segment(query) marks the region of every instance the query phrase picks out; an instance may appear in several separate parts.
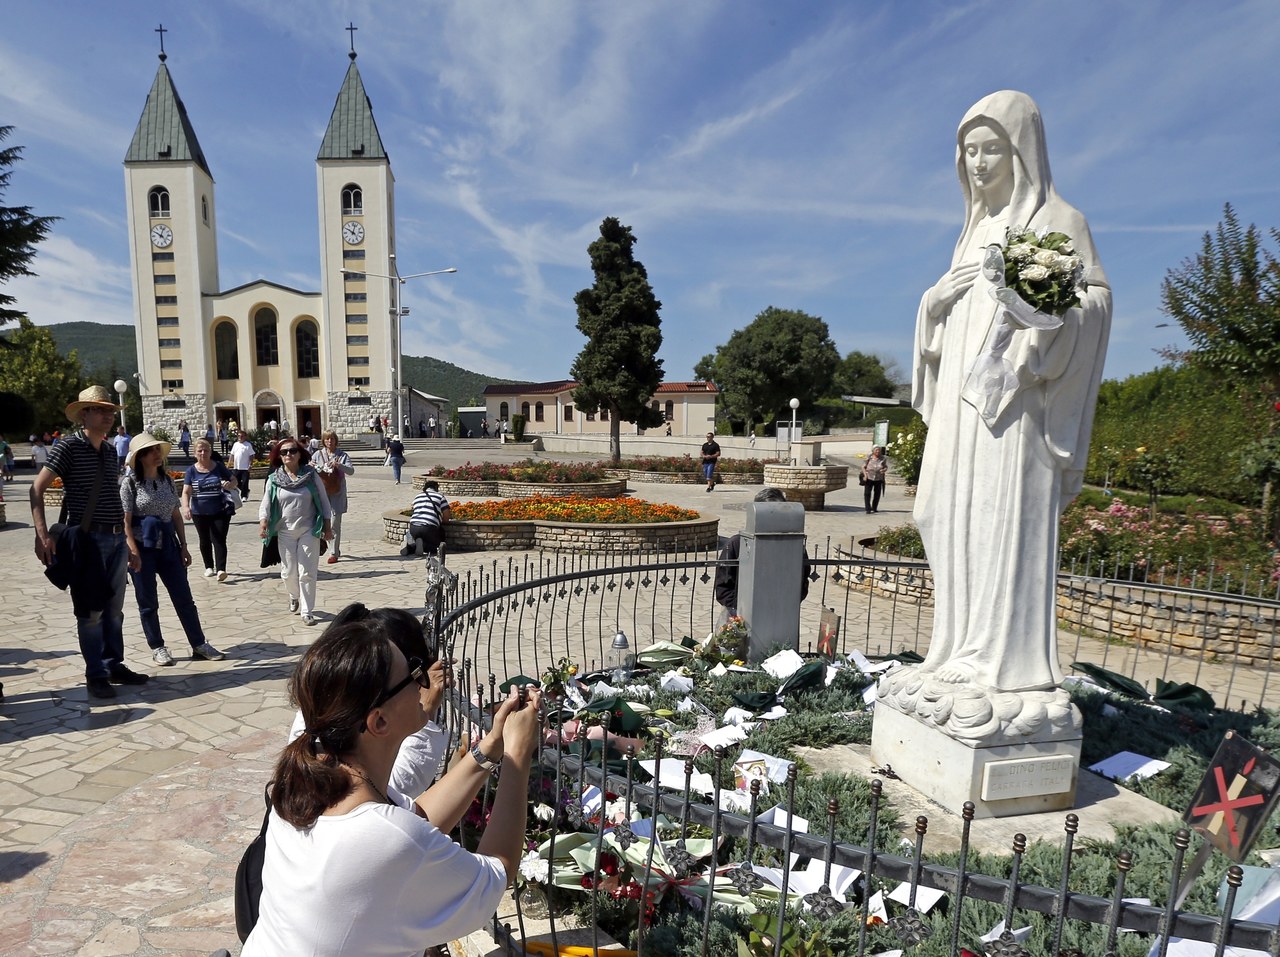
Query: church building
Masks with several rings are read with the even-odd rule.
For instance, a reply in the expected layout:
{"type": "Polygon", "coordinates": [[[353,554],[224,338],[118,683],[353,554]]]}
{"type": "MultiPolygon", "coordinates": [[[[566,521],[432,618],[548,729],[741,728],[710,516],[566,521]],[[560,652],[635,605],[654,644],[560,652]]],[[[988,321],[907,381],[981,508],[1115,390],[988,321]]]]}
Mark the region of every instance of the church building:
{"type": "Polygon", "coordinates": [[[197,435],[222,419],[255,428],[274,420],[296,433],[332,428],[345,436],[365,431],[372,415],[395,417],[396,365],[401,354],[393,312],[393,280],[367,278],[365,272],[395,275],[394,178],[353,53],[316,158],[321,290],[301,291],[263,278],[223,291],[218,274],[217,209],[212,170],[166,65],[164,53],[124,163],[135,311],[138,378],[144,424],[171,430],[183,419],[197,435]]]}

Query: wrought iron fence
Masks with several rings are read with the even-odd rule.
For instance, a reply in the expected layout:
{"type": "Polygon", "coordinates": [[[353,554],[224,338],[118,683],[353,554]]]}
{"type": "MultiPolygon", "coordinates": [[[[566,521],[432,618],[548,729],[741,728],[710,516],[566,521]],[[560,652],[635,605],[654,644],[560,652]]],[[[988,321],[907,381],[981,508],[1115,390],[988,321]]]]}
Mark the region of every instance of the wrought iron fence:
{"type": "MultiPolygon", "coordinates": [[[[759,793],[754,788],[748,815],[721,810],[722,750],[714,753],[714,791],[708,803],[693,799],[694,761],[686,759],[684,789],[669,792],[639,779],[634,753],[610,766],[607,728],[599,753],[571,754],[549,746],[540,753],[541,774],[554,783],[576,836],[559,835],[586,848],[595,869],[605,853],[632,855],[637,909],[632,931],[638,951],[646,954],[647,906],[664,891],[692,900],[704,926],[701,953],[706,954],[716,904],[747,905],[770,915],[779,924],[801,912],[828,919],[853,912],[859,929],[848,951],[860,955],[884,948],[883,931],[869,929],[870,896],[879,881],[906,881],[908,905],[887,922],[896,942],[908,952],[957,954],[963,922],[977,913],[1002,915],[1007,929],[1038,913],[1032,950],[1007,935],[985,946],[993,955],[1145,953],[1118,935],[1125,930],[1160,936],[1162,955],[1170,935],[1214,942],[1217,955],[1229,946],[1253,948],[1280,957],[1280,927],[1231,919],[1242,871],[1230,868],[1223,917],[1180,912],[1173,905],[1191,835],[1181,830],[1174,838],[1164,907],[1125,901],[1125,883],[1134,859],[1125,851],[1113,860],[1114,888],[1109,898],[1071,891],[1078,818],[1065,816],[1062,860],[1055,880],[1040,886],[1020,880],[1027,839],[1013,835],[1007,876],[978,873],[969,850],[973,805],[965,805],[960,853],[953,863],[930,862],[925,855],[929,820],[918,817],[909,855],[887,852],[880,781],[873,781],[865,838],[860,844],[836,841],[836,823],[845,810],[829,802],[826,838],[756,822],[759,793]],[[619,796],[622,816],[611,824],[603,796],[598,817],[581,804],[591,786],[619,796]],[[947,912],[926,914],[917,907],[917,893],[931,887],[951,895],[947,912]],[[689,849],[695,834],[708,835],[712,850],[700,861],[689,849]],[[833,868],[840,877],[857,876],[841,893],[832,879],[833,868]],[[764,871],[761,855],[773,855],[777,871],[764,871]]],[[[460,671],[451,697],[450,726],[455,735],[486,718],[486,703],[497,699],[499,678],[538,675],[565,656],[591,669],[610,665],[611,639],[618,631],[630,632],[634,649],[655,640],[706,634],[717,618],[713,589],[715,555],[700,553],[672,557],[653,554],[533,555],[466,569],[453,583],[438,575],[428,599],[442,653],[456,659],[460,671]]],[[[865,556],[829,552],[813,559],[811,604],[837,608],[845,619],[842,646],[874,654],[903,646],[923,651],[932,622],[929,603],[911,595],[926,573],[921,562],[881,562],[865,556]]],[[[568,928],[552,894],[550,912],[533,921],[524,896],[515,895],[514,914],[493,919],[493,934],[509,954],[533,953],[522,943],[536,936],[563,944],[568,928]]],[[[607,943],[596,917],[619,891],[593,879],[584,934],[594,947],[607,943]]],[[[1064,587],[1099,589],[1123,603],[1119,588],[1139,587],[1067,573],[1064,587]]],[[[796,814],[793,765],[781,804],[790,820],[796,814]]],[[[801,630],[816,637],[816,611],[809,609],[801,630]]],[[[662,759],[663,741],[655,738],[656,759],[662,759]]],[[[773,953],[783,953],[779,934],[773,953]]]]}

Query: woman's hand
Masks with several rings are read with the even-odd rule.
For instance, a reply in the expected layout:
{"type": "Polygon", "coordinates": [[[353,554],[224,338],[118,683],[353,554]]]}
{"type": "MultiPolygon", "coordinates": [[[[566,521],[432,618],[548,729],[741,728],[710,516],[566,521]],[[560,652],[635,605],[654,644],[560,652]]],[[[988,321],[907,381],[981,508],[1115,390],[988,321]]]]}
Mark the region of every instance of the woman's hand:
{"type": "Polygon", "coordinates": [[[184,567],[190,567],[192,563],[192,557],[187,545],[184,541],[181,545],[181,560],[184,567]]]}
{"type": "Polygon", "coordinates": [[[451,672],[444,661],[439,659],[427,668],[428,687],[420,691],[420,705],[429,719],[434,719],[439,710],[446,690],[451,683],[451,672]]]}
{"type": "Polygon", "coordinates": [[[221,486],[224,491],[229,491],[236,487],[237,487],[236,482],[232,480],[222,481],[221,486]]]}
{"type": "Polygon", "coordinates": [[[186,506],[182,506],[181,513],[185,520],[192,521],[192,514],[190,508],[186,506]]]}
{"type": "Polygon", "coordinates": [[[268,529],[266,520],[261,520],[259,524],[260,538],[264,540],[268,537],[268,529]]]}
{"type": "Polygon", "coordinates": [[[505,753],[519,759],[528,759],[533,753],[541,738],[540,690],[531,688],[527,692],[526,704],[511,714],[505,722],[504,733],[504,741],[505,753]]]}
{"type": "Polygon", "coordinates": [[[325,520],[322,529],[322,538],[328,541],[332,541],[334,537],[332,526],[329,520],[325,520]]]}
{"type": "Polygon", "coordinates": [[[928,312],[935,318],[949,311],[962,296],[969,291],[980,270],[980,263],[961,263],[956,265],[928,291],[928,312]]]}
{"type": "Polygon", "coordinates": [[[494,715],[491,729],[482,739],[479,743],[480,750],[489,760],[499,761],[505,752],[505,731],[508,718],[520,705],[519,690],[513,687],[506,698],[499,706],[494,715]]]}

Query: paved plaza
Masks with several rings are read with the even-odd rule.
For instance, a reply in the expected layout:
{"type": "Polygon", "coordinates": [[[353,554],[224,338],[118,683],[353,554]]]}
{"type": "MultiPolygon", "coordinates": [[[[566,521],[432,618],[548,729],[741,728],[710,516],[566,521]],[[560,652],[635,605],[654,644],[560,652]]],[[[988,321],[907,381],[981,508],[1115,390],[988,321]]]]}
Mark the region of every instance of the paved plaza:
{"type": "MultiPolygon", "coordinates": [[[[4,488],[10,522],[0,532],[4,624],[0,645],[0,855],[0,953],[8,955],[205,955],[236,943],[231,894],[236,862],[262,821],[264,782],[293,716],[285,695],[286,678],[300,654],[338,610],[352,601],[422,610],[422,562],[404,559],[382,537],[382,511],[411,503],[413,487],[394,484],[375,451],[358,452],[344,527],[343,561],[321,565],[317,602],[320,625],[310,629],[289,612],[277,571],[260,569],[256,514],[262,481],[254,481],[250,501],[234,520],[229,541],[228,580],[221,585],[192,570],[191,581],[208,639],[229,657],[221,662],[193,662],[172,608],[162,599],[162,624],[176,666],[156,668],[143,641],[132,594],[126,600],[125,639],[129,666],[153,676],[145,687],[121,687],[114,702],[88,700],[69,599],[47,582],[34,555],[27,503],[30,470],[4,488]]],[[[892,484],[877,515],[864,514],[857,484],[828,496],[828,511],[805,515],[809,537],[844,542],[908,520],[912,501],[892,484]]],[[[631,484],[633,495],[717,514],[722,536],[740,531],[755,487],[723,485],[708,495],[701,486],[631,484]]],[[[494,444],[476,441],[474,449],[413,452],[405,477],[433,465],[520,457],[494,444]]],[[[450,555],[449,566],[458,571],[494,561],[494,552],[450,555]]],[[[1112,647],[1108,667],[1128,672],[1127,651],[1112,647]]],[[[1233,678],[1237,686],[1255,679],[1246,673],[1233,678]]],[[[1212,690],[1212,673],[1200,682],[1212,690]]]]}

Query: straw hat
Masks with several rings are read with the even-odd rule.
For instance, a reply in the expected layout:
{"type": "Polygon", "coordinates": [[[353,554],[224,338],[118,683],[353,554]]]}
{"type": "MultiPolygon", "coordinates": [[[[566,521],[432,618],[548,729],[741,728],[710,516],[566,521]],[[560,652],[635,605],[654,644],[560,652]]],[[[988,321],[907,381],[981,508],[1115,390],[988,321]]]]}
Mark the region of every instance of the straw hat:
{"type": "Polygon", "coordinates": [[[160,446],[162,450],[162,458],[167,458],[171,450],[171,443],[157,439],[148,432],[143,432],[136,435],[131,439],[128,454],[126,458],[126,465],[130,468],[134,467],[136,456],[144,450],[154,446],[160,446]]]}
{"type": "Polygon", "coordinates": [[[78,400],[69,404],[65,409],[65,413],[70,421],[79,423],[79,414],[86,408],[93,406],[107,407],[113,410],[121,410],[121,406],[112,401],[111,395],[106,388],[100,385],[92,385],[80,392],[78,400]]]}

